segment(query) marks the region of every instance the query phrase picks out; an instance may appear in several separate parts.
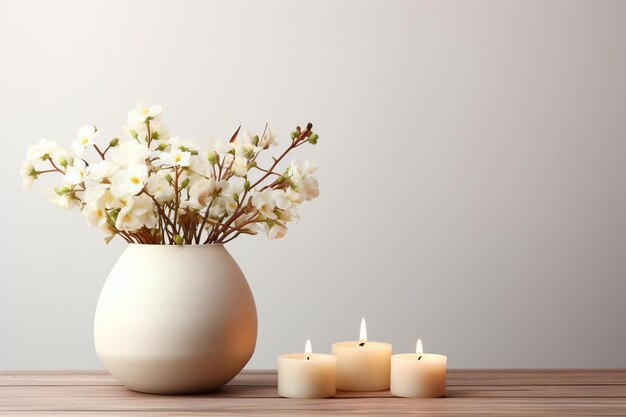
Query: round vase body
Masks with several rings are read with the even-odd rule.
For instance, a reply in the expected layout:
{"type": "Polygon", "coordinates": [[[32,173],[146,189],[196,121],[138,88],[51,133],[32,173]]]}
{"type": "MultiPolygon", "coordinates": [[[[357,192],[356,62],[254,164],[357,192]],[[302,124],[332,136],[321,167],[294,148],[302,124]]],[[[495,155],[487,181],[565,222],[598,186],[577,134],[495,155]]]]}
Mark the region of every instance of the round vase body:
{"type": "Polygon", "coordinates": [[[101,293],[95,313],[94,336],[96,352],[111,374],[130,389],[154,394],[179,394],[204,392],[220,388],[238,374],[253,354],[257,335],[257,316],[253,296],[243,273],[223,245],[198,245],[182,246],[130,244],[110,272],[101,293]]]}

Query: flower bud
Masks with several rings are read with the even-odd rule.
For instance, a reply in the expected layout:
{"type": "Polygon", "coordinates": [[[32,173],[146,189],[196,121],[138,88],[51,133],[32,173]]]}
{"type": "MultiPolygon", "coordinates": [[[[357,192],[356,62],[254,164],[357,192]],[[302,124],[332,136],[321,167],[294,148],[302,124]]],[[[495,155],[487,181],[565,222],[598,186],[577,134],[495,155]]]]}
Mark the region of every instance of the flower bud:
{"type": "Polygon", "coordinates": [[[244,184],[244,189],[245,191],[249,191],[251,187],[251,185],[250,181],[246,179],[245,183],[244,184]]]}
{"type": "Polygon", "coordinates": [[[119,137],[118,139],[117,137],[110,140],[109,145],[111,147],[117,147],[119,143],[119,137]]]}
{"type": "Polygon", "coordinates": [[[139,138],[138,137],[138,132],[134,130],[130,129],[130,133],[131,137],[133,137],[135,139],[139,138]]]}
{"type": "Polygon", "coordinates": [[[293,131],[290,134],[290,136],[292,140],[294,139],[298,136],[297,132],[293,131]]]}
{"type": "Polygon", "coordinates": [[[188,178],[187,178],[180,184],[180,188],[182,189],[186,188],[189,184],[190,182],[188,178]]]}
{"type": "Polygon", "coordinates": [[[68,163],[65,157],[61,156],[59,159],[59,163],[62,167],[66,168],[68,164],[68,163]]]}
{"type": "Polygon", "coordinates": [[[216,161],[215,154],[213,152],[209,152],[207,158],[208,160],[211,165],[215,165],[216,161]]]}
{"type": "Polygon", "coordinates": [[[116,209],[109,210],[107,214],[107,224],[111,225],[109,226],[114,226],[118,216],[121,209],[119,208],[114,208],[116,209]]]}
{"type": "Polygon", "coordinates": [[[177,245],[181,245],[185,242],[183,242],[183,238],[180,235],[176,234],[173,239],[174,239],[174,241],[177,245]]]}
{"type": "Polygon", "coordinates": [[[259,141],[259,137],[258,135],[254,135],[252,139],[252,143],[253,141],[254,146],[258,146],[259,141]]]}
{"type": "Polygon", "coordinates": [[[173,180],[172,176],[170,174],[166,174],[165,177],[165,178],[168,182],[168,183],[172,184],[173,180]]]}
{"type": "Polygon", "coordinates": [[[57,194],[61,196],[62,195],[64,195],[70,192],[71,190],[70,188],[66,187],[59,187],[54,189],[57,194]]]}
{"type": "Polygon", "coordinates": [[[160,143],[156,149],[158,151],[163,151],[167,148],[167,144],[165,143],[161,143],[161,145],[160,143]]]}
{"type": "Polygon", "coordinates": [[[317,142],[319,137],[320,136],[316,134],[312,134],[308,139],[308,142],[314,145],[318,143],[317,142]]]}

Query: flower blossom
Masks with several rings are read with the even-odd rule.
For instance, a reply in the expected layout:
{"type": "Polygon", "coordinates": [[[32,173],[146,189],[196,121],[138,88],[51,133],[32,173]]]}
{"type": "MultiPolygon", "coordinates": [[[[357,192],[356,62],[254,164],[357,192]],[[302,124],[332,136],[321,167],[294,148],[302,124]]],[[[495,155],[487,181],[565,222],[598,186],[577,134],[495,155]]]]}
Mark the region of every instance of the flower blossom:
{"type": "Polygon", "coordinates": [[[191,153],[187,151],[183,151],[179,148],[175,148],[168,152],[162,152],[159,154],[159,158],[164,165],[169,166],[177,166],[186,167],[191,164],[191,153]]]}
{"type": "Polygon", "coordinates": [[[158,220],[154,211],[154,204],[148,196],[142,195],[138,196],[134,196],[124,201],[124,204],[117,215],[115,226],[118,230],[132,231],[137,230],[144,226],[151,228],[155,226],[158,220]]]}
{"type": "Polygon", "coordinates": [[[75,185],[84,182],[87,167],[85,161],[81,159],[75,161],[73,165],[67,166],[66,172],[63,179],[65,183],[75,185]]]}
{"type": "Polygon", "coordinates": [[[26,159],[23,164],[20,172],[23,182],[23,189],[29,190],[32,186],[33,182],[37,175],[37,172],[31,160],[30,159],[26,159]]]}
{"type": "Polygon", "coordinates": [[[113,195],[118,198],[124,196],[135,195],[141,192],[148,178],[148,170],[146,165],[135,164],[128,167],[127,169],[118,171],[111,179],[113,185],[112,190],[113,195]]]}
{"type": "Polygon", "coordinates": [[[152,196],[158,201],[164,203],[172,201],[175,197],[175,192],[174,188],[166,178],[169,174],[166,170],[162,170],[152,175],[147,179],[146,189],[148,193],[152,196]]]}
{"type": "Polygon", "coordinates": [[[70,146],[76,157],[81,157],[85,150],[87,146],[94,144],[94,140],[98,135],[99,133],[96,127],[92,125],[87,125],[81,127],[78,132],[78,139],[72,142],[71,146],[70,146]]]}

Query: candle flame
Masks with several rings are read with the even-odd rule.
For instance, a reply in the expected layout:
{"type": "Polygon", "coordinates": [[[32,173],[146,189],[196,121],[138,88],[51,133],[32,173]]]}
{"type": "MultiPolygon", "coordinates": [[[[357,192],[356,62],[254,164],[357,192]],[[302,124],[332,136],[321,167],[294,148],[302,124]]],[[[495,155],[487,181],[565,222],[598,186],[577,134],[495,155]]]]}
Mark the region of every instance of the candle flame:
{"type": "Polygon", "coordinates": [[[305,350],[304,353],[307,354],[311,354],[312,352],[312,348],[310,339],[307,339],[305,346],[305,350]]]}
{"type": "Polygon", "coordinates": [[[366,327],[366,323],[364,318],[363,317],[360,326],[360,334],[359,341],[362,342],[366,342],[367,340],[367,334],[366,327]]]}
{"type": "Polygon", "coordinates": [[[421,339],[418,338],[416,346],[416,353],[418,354],[422,354],[423,352],[423,348],[421,339]]]}

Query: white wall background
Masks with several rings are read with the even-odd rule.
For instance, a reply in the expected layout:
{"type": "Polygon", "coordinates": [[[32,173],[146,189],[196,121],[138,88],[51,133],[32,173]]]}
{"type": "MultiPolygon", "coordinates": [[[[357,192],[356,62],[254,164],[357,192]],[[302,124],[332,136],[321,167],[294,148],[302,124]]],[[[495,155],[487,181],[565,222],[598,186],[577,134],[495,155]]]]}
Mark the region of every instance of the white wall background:
{"type": "Polygon", "coordinates": [[[450,367],[626,367],[626,31],[626,2],[610,1],[197,1],[34,1],[0,0],[0,131],[2,163],[0,318],[0,369],[101,368],[92,346],[92,319],[98,295],[107,273],[125,246],[119,240],[106,247],[98,230],[88,229],[81,218],[52,207],[38,191],[23,192],[18,172],[27,146],[43,136],[69,144],[81,124],[95,123],[108,136],[120,135],[127,111],[138,101],[162,104],[170,130],[191,138],[227,137],[239,123],[259,131],[268,120],[284,141],[293,125],[311,120],[322,137],[318,146],[299,149],[320,164],[321,197],[301,210],[302,219],[282,241],[269,242],[262,237],[241,238],[227,245],[248,277],[256,297],[260,322],[258,346],[249,367],[274,367],[277,354],[300,350],[308,336],[318,351],[329,351],[331,341],[356,338],[361,316],[367,317],[370,339],[393,342],[395,352],[412,350],[419,335],[427,350],[448,354],[450,367]]]}

